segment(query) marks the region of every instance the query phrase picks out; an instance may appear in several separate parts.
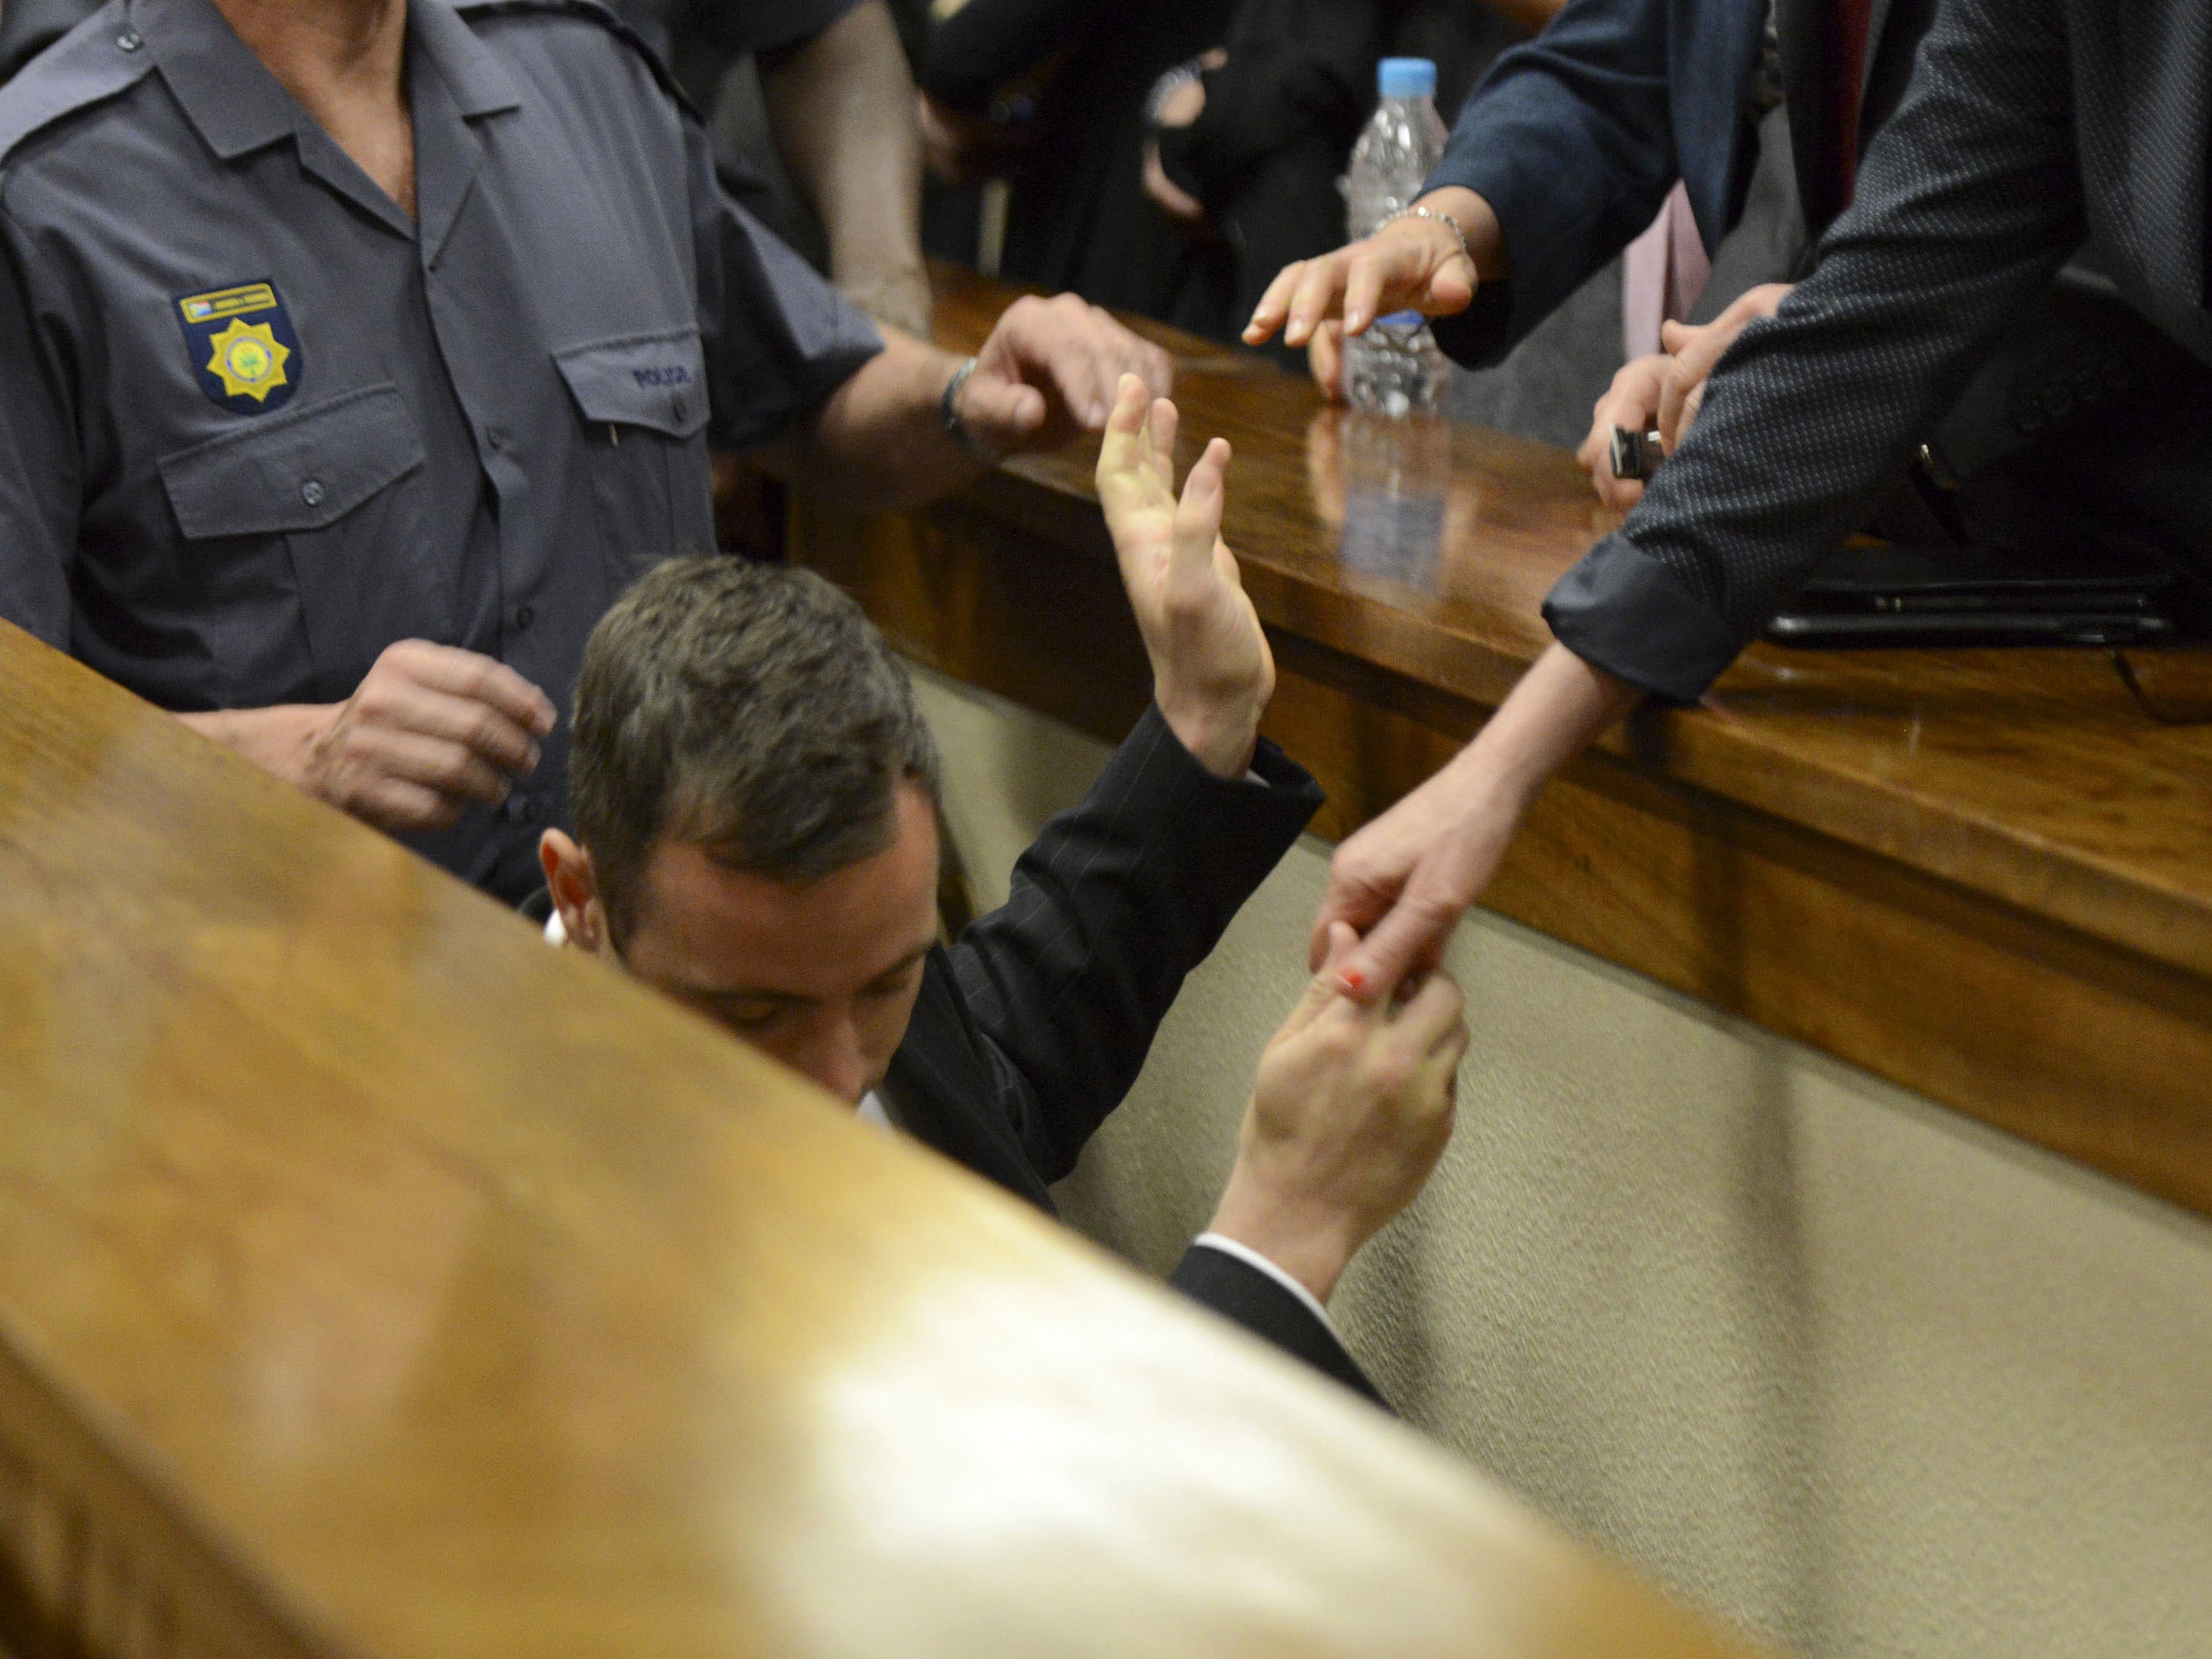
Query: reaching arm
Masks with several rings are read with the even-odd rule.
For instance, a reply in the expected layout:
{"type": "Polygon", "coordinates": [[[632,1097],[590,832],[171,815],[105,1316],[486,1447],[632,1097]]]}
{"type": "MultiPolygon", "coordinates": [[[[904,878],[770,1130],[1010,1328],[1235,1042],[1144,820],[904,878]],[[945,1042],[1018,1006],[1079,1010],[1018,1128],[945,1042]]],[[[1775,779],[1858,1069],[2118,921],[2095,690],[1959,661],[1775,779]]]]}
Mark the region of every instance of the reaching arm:
{"type": "Polygon", "coordinates": [[[1467,249],[1442,226],[1417,218],[1399,221],[1340,251],[1286,268],[1264,294],[1243,337],[1256,345],[1280,329],[1291,347],[1316,343],[1316,368],[1333,396],[1339,333],[1359,334],[1377,317],[1410,307],[1440,320],[1437,337],[1455,357],[1474,365],[1492,363],[1648,225],[1676,175],[1668,79],[1668,0],[1572,0],[1538,39],[1506,52],[1459,115],[1445,155],[1417,205],[1456,223],[1467,249]]]}
{"type": "Polygon", "coordinates": [[[2034,296],[2085,234],[2067,40],[2057,0],[1951,0],[1925,37],[1911,92],[1867,149],[1855,204],[1823,241],[1815,272],[1793,289],[1771,319],[1753,320],[1710,374],[1694,428],[1666,462],[1619,533],[1606,538],[1553,589],[1545,612],[1561,641],[1620,678],[1678,702],[1695,700],[1850,530],[1950,405],[2007,319],[2034,296]]]}
{"type": "Polygon", "coordinates": [[[770,123],[787,167],[812,204],[829,237],[832,279],[864,310],[912,334],[927,334],[930,295],[921,246],[921,143],[915,117],[915,88],[897,32],[884,0],[865,0],[818,34],[762,61],[763,90],[770,123]]]}
{"type": "Polygon", "coordinates": [[[965,443],[946,430],[942,405],[960,361],[895,331],[885,332],[885,349],[836,388],[792,441],[765,454],[767,464],[853,501],[875,506],[907,506],[946,493],[1015,451],[1054,447],[1104,426],[1118,376],[1127,373],[1163,388],[1171,377],[1168,358],[1103,312],[1069,295],[1051,300],[1020,299],[1003,314],[953,403],[965,443]]]}
{"type": "Polygon", "coordinates": [[[1659,472],[1620,533],[1605,539],[1554,588],[1545,610],[1558,638],[1476,740],[1441,774],[1340,848],[1314,938],[1316,956],[1333,919],[1372,930],[1346,971],[1347,988],[1365,994],[1396,966],[1439,954],[1453,924],[1480,892],[1540,784],[1647,690],[1685,702],[1697,698],[1850,523],[1947,406],[2002,320],[2032,296],[2079,240],[2083,222],[2072,130],[2067,46],[2054,0],[1951,0],[1926,39],[1912,94],[1868,149],[1856,204],[1831,233],[1814,274],[1792,291],[1772,319],[1753,322],[1711,374],[1694,428],[1659,472]]]}

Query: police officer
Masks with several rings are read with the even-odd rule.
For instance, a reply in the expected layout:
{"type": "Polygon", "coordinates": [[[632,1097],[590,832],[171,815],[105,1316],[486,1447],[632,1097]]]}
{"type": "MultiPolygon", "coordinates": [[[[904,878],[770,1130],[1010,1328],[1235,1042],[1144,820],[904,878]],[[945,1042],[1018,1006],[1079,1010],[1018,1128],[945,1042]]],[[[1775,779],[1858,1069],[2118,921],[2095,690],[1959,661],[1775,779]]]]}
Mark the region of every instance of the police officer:
{"type": "Polygon", "coordinates": [[[713,546],[707,447],[763,449],[772,464],[860,502],[910,503],[959,484],[1004,453],[1099,428],[1125,368],[1164,384],[1164,356],[1077,300],[1019,301],[967,363],[870,324],[722,193],[703,137],[650,58],[593,5],[545,0],[113,0],[0,90],[0,612],[276,774],[397,835],[463,877],[513,900],[536,886],[535,840],[565,799],[564,703],[591,625],[635,573],[665,554],[713,546]]]}

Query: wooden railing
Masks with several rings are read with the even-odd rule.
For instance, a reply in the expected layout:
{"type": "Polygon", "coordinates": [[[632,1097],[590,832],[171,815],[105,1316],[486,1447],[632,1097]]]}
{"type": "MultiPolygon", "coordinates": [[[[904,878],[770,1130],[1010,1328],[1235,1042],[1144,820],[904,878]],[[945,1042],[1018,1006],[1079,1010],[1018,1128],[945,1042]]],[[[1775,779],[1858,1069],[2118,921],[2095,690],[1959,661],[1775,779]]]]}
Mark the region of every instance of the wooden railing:
{"type": "MultiPolygon", "coordinates": [[[[1485,901],[1500,912],[2185,1206],[2212,1214],[2212,660],[2193,652],[2137,654],[2152,715],[2100,652],[1792,653],[1754,647],[1698,711],[1644,714],[1548,789],[1485,901]]],[[[1185,453],[1218,433],[1235,444],[1225,527],[1283,670],[1267,729],[1322,780],[1331,799],[1317,829],[1345,835],[1422,781],[1472,732],[1548,639],[1538,611],[1547,586],[1612,523],[1564,452],[1465,427],[1391,425],[1327,410],[1303,380],[1158,329],[1177,352],[1185,453]]],[[[798,494],[790,512],[789,551],[852,588],[902,647],[936,667],[1111,739],[1125,732],[1149,684],[1091,490],[1094,445],[1015,461],[953,500],[914,515],[865,515],[798,494]]],[[[1011,292],[940,266],[939,339],[972,349],[1011,292]]]]}
{"type": "Polygon", "coordinates": [[[373,833],[295,794],[77,665],[0,623],[0,1645],[22,1659],[519,1659],[786,1656],[1717,1656],[1741,1651],[1594,1559],[1434,1448],[934,1158],[855,1121],[825,1097],[606,966],[546,947],[524,923],[373,833]]]}

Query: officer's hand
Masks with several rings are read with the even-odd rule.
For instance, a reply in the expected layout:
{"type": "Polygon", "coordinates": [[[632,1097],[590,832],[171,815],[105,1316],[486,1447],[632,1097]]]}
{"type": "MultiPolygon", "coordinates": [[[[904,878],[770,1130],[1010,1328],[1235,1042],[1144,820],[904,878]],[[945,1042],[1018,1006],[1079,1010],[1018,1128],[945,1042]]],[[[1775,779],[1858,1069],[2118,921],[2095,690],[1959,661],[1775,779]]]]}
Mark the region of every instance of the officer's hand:
{"type": "Polygon", "coordinates": [[[1173,489],[1173,453],[1178,413],[1171,401],[1150,399],[1146,385],[1133,374],[1121,379],[1096,472],[1100,498],[1125,585],[1153,669],[1155,701],[1183,746],[1216,776],[1242,777],[1250,763],[1261,716],[1275,684],[1273,657],[1253,605],[1243,589],[1236,560],[1219,535],[1230,445],[1214,438],[1188,476],[1179,503],[1173,489]]]}
{"type": "Polygon", "coordinates": [[[1103,310],[1065,293],[1049,300],[1025,296],[1007,308],[978,354],[976,368],[963,390],[957,413],[975,441],[998,453],[1058,447],[1081,432],[1098,432],[1107,422],[1121,376],[1133,373],[1155,394],[1164,395],[1172,386],[1171,362],[1166,352],[1136,336],[1103,310]]]}
{"type": "Polygon", "coordinates": [[[556,711],[544,694],[513,670],[487,656],[412,639],[386,648],[349,700],[333,708],[328,724],[310,744],[305,777],[310,793],[392,834],[436,829],[450,824],[472,802],[495,804],[507,797],[513,777],[529,774],[538,764],[540,740],[552,730],[556,711]]]}
{"type": "Polygon", "coordinates": [[[1328,956],[1297,1008],[1262,1054],[1254,1096],[1242,1128],[1236,1165],[1210,1230],[1255,1250],[1325,1300],[1356,1250],[1412,1201],[1432,1171],[1450,1136],[1457,1069],[1469,1042],[1460,989],[1447,975],[1430,974],[1401,1006],[1392,995],[1365,1005],[1344,996],[1335,984],[1336,969],[1354,948],[1353,930],[1340,923],[1332,933],[1328,956]]]}
{"type": "Polygon", "coordinates": [[[1431,219],[1410,217],[1395,220],[1373,234],[1334,252],[1285,267],[1266,290],[1242,335],[1247,344],[1261,344],[1280,329],[1289,347],[1305,346],[1326,320],[1341,319],[1343,334],[1359,335],[1378,317],[1411,309],[1432,317],[1455,314],[1472,304],[1478,282],[1476,268],[1449,228],[1431,219]]]}

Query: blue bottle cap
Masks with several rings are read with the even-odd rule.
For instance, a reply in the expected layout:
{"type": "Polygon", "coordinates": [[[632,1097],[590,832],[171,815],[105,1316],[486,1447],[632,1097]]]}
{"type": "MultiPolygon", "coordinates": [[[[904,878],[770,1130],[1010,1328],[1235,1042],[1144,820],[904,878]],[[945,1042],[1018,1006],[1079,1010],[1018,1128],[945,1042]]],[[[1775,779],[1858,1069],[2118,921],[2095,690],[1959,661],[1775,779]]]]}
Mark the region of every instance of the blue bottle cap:
{"type": "Polygon", "coordinates": [[[1378,64],[1378,95],[1386,99],[1433,97],[1437,84],[1437,70],[1433,60],[1413,58],[1385,58],[1378,64]]]}

